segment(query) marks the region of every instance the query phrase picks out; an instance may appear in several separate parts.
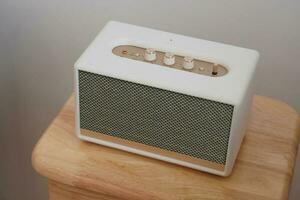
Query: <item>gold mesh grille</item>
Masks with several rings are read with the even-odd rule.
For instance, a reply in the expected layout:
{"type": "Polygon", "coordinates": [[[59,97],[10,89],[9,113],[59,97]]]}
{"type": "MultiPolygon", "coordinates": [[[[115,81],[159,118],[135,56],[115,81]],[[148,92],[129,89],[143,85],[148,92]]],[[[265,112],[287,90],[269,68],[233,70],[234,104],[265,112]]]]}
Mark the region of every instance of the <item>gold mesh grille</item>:
{"type": "Polygon", "coordinates": [[[233,106],[226,104],[173,92],[139,84],[100,75],[83,71],[79,71],[79,92],[80,114],[80,127],[84,129],[147,145],[209,161],[225,165],[233,110],[233,106]]]}

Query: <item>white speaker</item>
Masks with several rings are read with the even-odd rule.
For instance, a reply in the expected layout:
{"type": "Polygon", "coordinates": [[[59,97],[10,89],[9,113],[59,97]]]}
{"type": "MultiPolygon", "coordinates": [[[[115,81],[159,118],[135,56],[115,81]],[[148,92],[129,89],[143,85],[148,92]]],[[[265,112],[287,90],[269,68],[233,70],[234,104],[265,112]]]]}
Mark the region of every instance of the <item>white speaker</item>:
{"type": "Polygon", "coordinates": [[[117,22],[109,22],[86,50],[75,64],[76,120],[76,133],[80,139],[180,165],[223,176],[229,175],[232,169],[245,133],[250,106],[253,93],[253,79],[259,55],[256,51],[224,44],[189,37],[117,22]]]}

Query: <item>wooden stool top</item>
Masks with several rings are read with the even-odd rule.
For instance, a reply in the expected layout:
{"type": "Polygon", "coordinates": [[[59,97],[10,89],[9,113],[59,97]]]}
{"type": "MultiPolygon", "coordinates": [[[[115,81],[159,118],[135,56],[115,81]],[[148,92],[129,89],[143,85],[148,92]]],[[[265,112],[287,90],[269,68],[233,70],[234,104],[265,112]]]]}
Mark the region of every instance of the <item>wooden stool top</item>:
{"type": "Polygon", "coordinates": [[[299,114],[286,104],[266,97],[256,96],[253,101],[252,111],[246,135],[231,176],[224,178],[168,163],[91,143],[81,141],[74,134],[74,96],[72,95],[56,118],[42,136],[35,148],[32,157],[33,166],[39,173],[53,181],[84,190],[90,191],[94,194],[104,195],[113,199],[146,200],[150,199],[161,200],[224,199],[239,199],[260,200],[287,199],[295,162],[299,138],[299,114]]]}

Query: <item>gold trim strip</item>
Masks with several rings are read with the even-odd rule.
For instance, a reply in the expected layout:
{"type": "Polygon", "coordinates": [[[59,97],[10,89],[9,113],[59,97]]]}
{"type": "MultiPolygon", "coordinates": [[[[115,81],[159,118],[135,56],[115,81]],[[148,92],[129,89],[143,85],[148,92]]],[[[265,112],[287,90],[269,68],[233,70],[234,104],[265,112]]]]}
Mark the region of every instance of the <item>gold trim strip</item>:
{"type": "Polygon", "coordinates": [[[201,159],[196,158],[186,155],[181,154],[174,152],[150,146],[135,142],[126,140],[119,138],[107,135],[101,133],[88,130],[84,129],[81,129],[81,133],[82,135],[102,140],[125,146],[148,152],[157,154],[163,156],[169,157],[175,159],[187,162],[209,168],[221,171],[224,171],[225,167],[224,165],[216,163],[201,159]]]}
{"type": "Polygon", "coordinates": [[[164,57],[166,52],[164,52],[156,50],[156,59],[153,61],[146,61],[144,58],[144,54],[146,50],[146,48],[130,45],[121,45],[114,48],[113,47],[112,53],[118,56],[138,61],[150,63],[179,70],[185,71],[212,77],[220,77],[225,75],[228,73],[228,69],[224,66],[220,64],[215,63],[211,61],[207,61],[198,59],[193,59],[194,64],[193,68],[188,70],[183,68],[184,56],[182,55],[174,55],[175,59],[175,63],[171,65],[168,65],[164,64],[164,57]]]}

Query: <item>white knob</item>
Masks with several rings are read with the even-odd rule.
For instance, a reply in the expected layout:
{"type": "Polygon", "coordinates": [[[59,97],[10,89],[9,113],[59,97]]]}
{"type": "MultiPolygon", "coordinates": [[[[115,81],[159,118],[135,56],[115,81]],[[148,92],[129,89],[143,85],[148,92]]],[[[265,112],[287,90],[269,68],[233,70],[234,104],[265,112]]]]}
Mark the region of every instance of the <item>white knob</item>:
{"type": "Polygon", "coordinates": [[[175,57],[173,53],[168,52],[166,53],[165,53],[163,61],[165,65],[173,65],[175,62],[175,57]]]}
{"type": "Polygon", "coordinates": [[[185,58],[184,56],[183,63],[183,68],[187,70],[190,70],[194,68],[194,62],[192,57],[190,57],[186,56],[185,58]]]}
{"type": "Polygon", "coordinates": [[[147,61],[152,61],[156,60],[156,54],[155,50],[151,48],[147,48],[144,55],[144,59],[147,61]]]}

